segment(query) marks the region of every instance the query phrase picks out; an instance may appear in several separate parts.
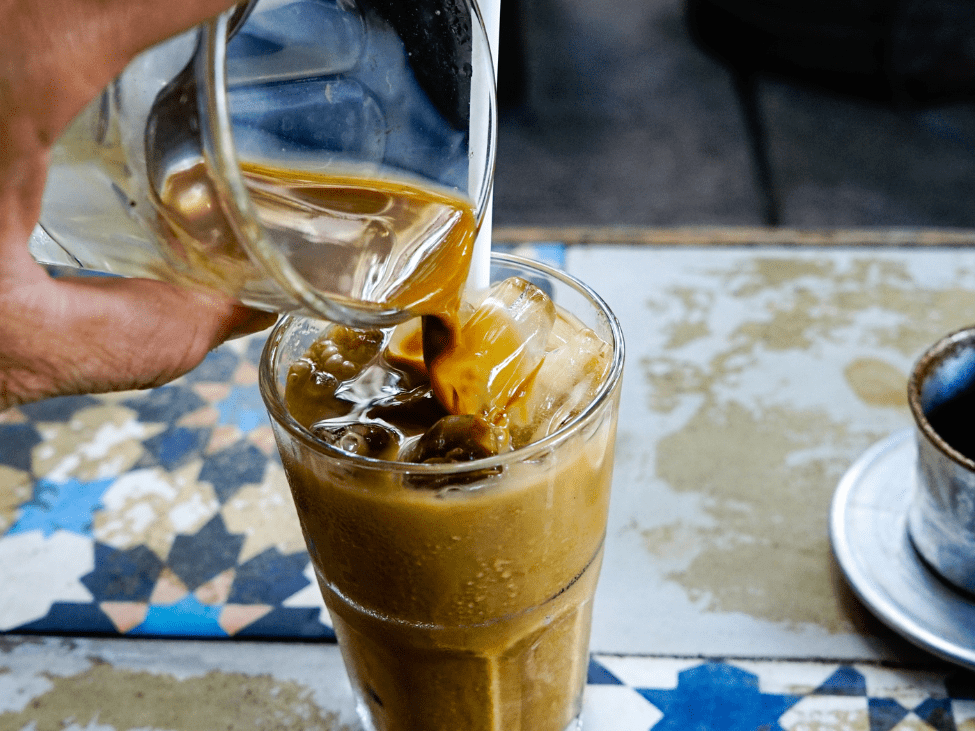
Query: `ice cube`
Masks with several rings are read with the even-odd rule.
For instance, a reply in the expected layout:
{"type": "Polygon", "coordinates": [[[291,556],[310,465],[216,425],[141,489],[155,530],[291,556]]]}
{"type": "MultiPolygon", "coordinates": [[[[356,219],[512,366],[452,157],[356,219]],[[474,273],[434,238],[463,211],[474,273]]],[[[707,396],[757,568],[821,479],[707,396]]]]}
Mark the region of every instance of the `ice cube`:
{"type": "Polygon", "coordinates": [[[576,316],[565,310],[558,310],[555,322],[550,332],[547,344],[546,351],[553,351],[568,343],[573,341],[578,333],[588,329],[576,316]]]}
{"type": "Polygon", "coordinates": [[[312,427],[313,433],[321,440],[348,453],[371,458],[388,460],[394,459],[399,449],[400,435],[393,429],[380,424],[359,422],[340,423],[324,422],[312,427]]]}
{"type": "Polygon", "coordinates": [[[285,398],[289,411],[300,424],[309,427],[319,420],[344,416],[351,410],[352,404],[337,395],[338,388],[358,376],[369,363],[375,359],[382,345],[383,335],[379,330],[358,330],[333,324],[309,348],[307,352],[290,367],[286,383],[285,398]]]}
{"type": "Polygon", "coordinates": [[[494,287],[455,334],[454,339],[427,363],[434,393],[447,410],[454,415],[471,414],[485,416],[492,420],[502,419],[506,407],[518,394],[523,383],[530,379],[542,360],[556,314],[554,303],[541,289],[523,279],[510,278],[494,287]]]}
{"type": "Polygon", "coordinates": [[[484,417],[473,415],[447,415],[439,420],[424,433],[420,438],[404,451],[403,461],[429,464],[468,461],[494,456],[510,449],[507,431],[490,423],[484,417]]]}
{"type": "Polygon", "coordinates": [[[519,398],[508,405],[507,416],[513,446],[517,448],[541,439],[555,432],[584,410],[595,397],[608,372],[611,361],[611,347],[590,329],[567,320],[568,324],[578,328],[572,333],[569,328],[556,326],[561,344],[546,354],[534,378],[526,384],[519,398]]]}
{"type": "Polygon", "coordinates": [[[386,362],[389,366],[404,375],[408,383],[415,385],[428,380],[427,368],[424,362],[421,318],[415,318],[399,325],[393,329],[383,355],[386,362]]]}
{"type": "Polygon", "coordinates": [[[382,345],[384,337],[380,330],[362,330],[340,325],[332,325],[311,345],[304,357],[314,363],[318,370],[330,373],[340,381],[348,381],[356,377],[364,368],[376,358],[382,345]]]}
{"type": "Polygon", "coordinates": [[[428,384],[406,391],[401,392],[374,402],[365,413],[368,418],[393,424],[407,436],[411,436],[421,434],[447,414],[434,396],[428,384]]]}
{"type": "Polygon", "coordinates": [[[344,416],[351,410],[352,404],[336,396],[336,391],[340,383],[334,375],[328,372],[318,370],[312,361],[302,358],[293,363],[289,370],[286,383],[285,398],[289,412],[303,426],[308,427],[322,419],[344,416]]]}
{"type": "MultiPolygon", "coordinates": [[[[492,424],[483,417],[474,415],[447,415],[439,420],[416,441],[404,449],[400,456],[400,461],[428,464],[437,464],[466,462],[493,456],[511,449],[507,430],[492,424]]],[[[501,473],[500,466],[448,475],[411,475],[406,482],[412,487],[428,489],[439,489],[448,485],[467,484],[501,473]]]]}

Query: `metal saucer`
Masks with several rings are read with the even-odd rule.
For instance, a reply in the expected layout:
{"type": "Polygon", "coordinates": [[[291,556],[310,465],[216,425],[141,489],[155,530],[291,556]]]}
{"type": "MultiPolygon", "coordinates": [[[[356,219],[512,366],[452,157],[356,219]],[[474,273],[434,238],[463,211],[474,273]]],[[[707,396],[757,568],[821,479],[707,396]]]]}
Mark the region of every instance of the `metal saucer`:
{"type": "Polygon", "coordinates": [[[833,549],[841,568],[854,591],[865,605],[892,629],[917,645],[947,660],[975,670],[975,598],[960,592],[938,577],[920,558],[911,544],[906,525],[908,508],[912,499],[917,450],[913,430],[908,429],[896,433],[867,450],[851,467],[839,482],[831,507],[830,532],[833,549]]]}

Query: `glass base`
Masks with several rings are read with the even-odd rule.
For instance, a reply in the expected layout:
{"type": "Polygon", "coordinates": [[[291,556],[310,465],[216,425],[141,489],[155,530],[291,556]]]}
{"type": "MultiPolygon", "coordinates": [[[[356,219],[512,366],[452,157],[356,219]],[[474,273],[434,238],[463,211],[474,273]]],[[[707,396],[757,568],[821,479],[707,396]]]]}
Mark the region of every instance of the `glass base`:
{"type": "MultiPolygon", "coordinates": [[[[356,710],[363,731],[379,731],[373,723],[371,714],[367,704],[357,697],[356,710]]],[[[583,731],[582,711],[573,719],[569,723],[563,731],[583,731]]]]}

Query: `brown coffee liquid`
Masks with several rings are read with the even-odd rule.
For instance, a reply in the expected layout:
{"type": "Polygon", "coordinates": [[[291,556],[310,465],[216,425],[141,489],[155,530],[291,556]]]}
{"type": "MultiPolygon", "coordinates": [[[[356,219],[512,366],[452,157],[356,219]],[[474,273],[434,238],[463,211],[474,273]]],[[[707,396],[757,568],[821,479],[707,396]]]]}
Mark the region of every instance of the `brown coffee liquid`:
{"type": "Polygon", "coordinates": [[[276,169],[249,164],[241,166],[251,198],[269,235],[287,248],[290,263],[311,284],[324,292],[352,291],[357,297],[420,315],[455,312],[468,275],[476,232],[475,217],[471,203],[459,197],[399,181],[308,173],[284,173],[276,169]]]}
{"type": "MultiPolygon", "coordinates": [[[[244,162],[240,167],[254,208],[268,238],[304,282],[333,300],[372,303],[375,307],[424,314],[454,313],[468,275],[476,231],[475,215],[470,202],[458,196],[402,181],[281,169],[244,162]]],[[[170,258],[191,280],[235,294],[249,281],[263,278],[235,237],[204,166],[199,164],[168,176],[159,195],[166,232],[170,258]]]]}

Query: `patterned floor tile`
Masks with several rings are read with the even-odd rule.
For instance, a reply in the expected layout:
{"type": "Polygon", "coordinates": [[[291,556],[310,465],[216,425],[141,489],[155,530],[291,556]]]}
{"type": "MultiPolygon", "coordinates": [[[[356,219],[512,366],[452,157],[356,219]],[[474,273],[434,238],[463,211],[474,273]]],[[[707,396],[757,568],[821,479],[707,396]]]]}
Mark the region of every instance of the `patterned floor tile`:
{"type": "Polygon", "coordinates": [[[735,661],[690,660],[661,657],[627,657],[596,655],[590,662],[587,691],[586,731],[650,730],[687,729],[698,731],[952,731],[975,728],[975,700],[946,696],[945,688],[957,687],[962,695],[967,694],[972,675],[956,669],[919,672],[905,669],[817,662],[735,661]],[[888,696],[871,696],[871,686],[883,692],[893,689],[906,703],[888,696]],[[653,713],[639,704],[644,700],[653,713]]]}
{"type": "Polygon", "coordinates": [[[94,565],[93,540],[69,531],[58,531],[48,536],[38,529],[4,537],[0,544],[0,576],[5,577],[0,587],[0,631],[10,631],[45,617],[54,603],[60,602],[92,602],[91,594],[81,581],[82,577],[92,572],[94,565]]]}
{"type": "Polygon", "coordinates": [[[149,391],[57,399],[4,412],[0,425],[0,575],[0,631],[40,631],[175,636],[227,636],[249,629],[253,636],[332,638],[330,627],[322,622],[321,603],[256,381],[265,334],[227,344],[209,354],[195,371],[167,386],[149,391]]]}
{"type": "Polygon", "coordinates": [[[95,599],[100,602],[145,602],[149,600],[164,565],[157,555],[143,544],[125,550],[121,550],[96,542],[94,549],[94,570],[82,577],[81,581],[95,599]]]}
{"type": "Polygon", "coordinates": [[[220,515],[216,515],[194,534],[177,536],[167,558],[167,565],[186,586],[192,591],[227,569],[236,567],[239,554],[245,538],[228,532],[220,515]]]}
{"type": "Polygon", "coordinates": [[[829,695],[815,694],[805,696],[778,719],[778,723],[784,731],[812,731],[818,729],[835,729],[839,731],[870,731],[870,713],[866,696],[844,695],[829,695]]]}
{"type": "Polygon", "coordinates": [[[0,464],[19,470],[30,472],[32,467],[31,455],[34,448],[43,442],[43,438],[38,431],[35,425],[28,423],[15,423],[13,424],[0,424],[0,464]]]}
{"type": "Polygon", "coordinates": [[[684,731],[690,728],[739,730],[744,731],[758,728],[779,729],[778,719],[801,700],[802,696],[787,694],[772,694],[760,692],[758,675],[726,663],[707,662],[680,672],[676,688],[636,688],[637,692],[663,712],[664,718],[653,727],[659,731],[684,731]]]}
{"type": "Polygon", "coordinates": [[[646,731],[656,725],[664,715],[659,709],[628,687],[611,685],[589,684],[585,690],[582,726],[586,731],[604,729],[616,731],[646,731]]]}

